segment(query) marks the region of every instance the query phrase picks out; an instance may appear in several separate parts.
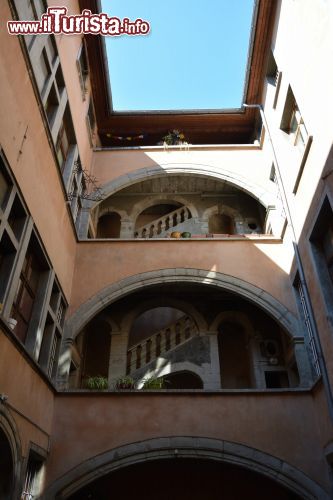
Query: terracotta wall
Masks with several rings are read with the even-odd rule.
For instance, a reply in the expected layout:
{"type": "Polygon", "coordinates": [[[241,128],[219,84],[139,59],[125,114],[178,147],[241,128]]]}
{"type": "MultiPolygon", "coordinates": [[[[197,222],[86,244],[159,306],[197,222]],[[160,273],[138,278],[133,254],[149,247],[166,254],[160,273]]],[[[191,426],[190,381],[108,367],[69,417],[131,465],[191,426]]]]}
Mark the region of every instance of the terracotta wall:
{"type": "Polygon", "coordinates": [[[171,436],[197,436],[215,438],[241,443],[273,455],[287,462],[301,470],[324,487],[328,488],[328,468],[324,461],[319,440],[318,428],[314,417],[312,396],[306,393],[292,392],[288,394],[277,393],[257,394],[206,394],[202,393],[190,394],[102,394],[60,395],[56,400],[52,448],[49,462],[47,482],[49,484],[70,469],[90,458],[119,446],[156,437],[171,436]]]}
{"type": "Polygon", "coordinates": [[[8,396],[8,399],[5,405],[15,422],[18,430],[18,438],[21,442],[22,452],[23,458],[27,457],[29,447],[31,442],[42,448],[46,453],[49,449],[52,429],[52,422],[54,406],[54,392],[50,385],[41,376],[39,371],[31,361],[28,361],[28,355],[22,355],[23,347],[18,347],[9,339],[4,330],[0,326],[0,392],[8,396]]]}
{"type": "Polygon", "coordinates": [[[269,242],[237,241],[192,240],[182,241],[158,241],[130,241],[126,242],[108,241],[93,241],[81,243],[78,248],[69,317],[81,305],[104,288],[126,277],[149,271],[178,268],[192,268],[219,272],[242,279],[263,289],[295,313],[295,304],[287,272],[284,268],[284,252],[283,245],[269,242]]]}
{"type": "MultiPolygon", "coordinates": [[[[3,149],[39,232],[67,298],[69,298],[76,248],[76,240],[73,228],[70,221],[69,209],[61,185],[60,173],[51,152],[41,115],[22,53],[18,37],[9,35],[5,29],[0,29],[0,79],[2,83],[0,91],[0,145],[3,149]]],[[[11,17],[8,2],[1,2],[0,9],[0,16],[2,27],[11,17]]]]}

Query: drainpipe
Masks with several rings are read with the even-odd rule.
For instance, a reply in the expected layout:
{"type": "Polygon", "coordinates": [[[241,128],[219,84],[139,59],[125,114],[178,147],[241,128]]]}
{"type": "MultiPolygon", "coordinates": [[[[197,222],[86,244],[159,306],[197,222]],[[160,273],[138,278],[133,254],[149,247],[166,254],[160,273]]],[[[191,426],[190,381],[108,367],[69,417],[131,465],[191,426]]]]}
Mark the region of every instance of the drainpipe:
{"type": "Polygon", "coordinates": [[[296,234],[289,206],[283,181],[279,165],[274,146],[264,111],[263,106],[259,104],[244,104],[242,105],[246,108],[252,108],[259,109],[263,125],[264,125],[270,144],[276,169],[278,184],[282,198],[282,202],[286,213],[287,220],[292,232],[292,239],[300,280],[300,284],[302,288],[307,309],[309,322],[313,333],[314,343],[317,351],[318,361],[320,368],[330,416],[333,421],[333,397],[322,349],[319,335],[314,317],[313,310],[306,282],[302,261],[297,242],[296,234]]]}

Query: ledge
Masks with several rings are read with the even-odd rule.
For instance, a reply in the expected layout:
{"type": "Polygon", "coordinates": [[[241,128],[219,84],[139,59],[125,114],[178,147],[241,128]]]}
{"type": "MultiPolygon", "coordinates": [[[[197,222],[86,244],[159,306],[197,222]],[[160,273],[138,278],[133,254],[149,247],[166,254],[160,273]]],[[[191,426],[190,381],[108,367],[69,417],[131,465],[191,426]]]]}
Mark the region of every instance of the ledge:
{"type": "Polygon", "coordinates": [[[292,388],[270,389],[218,389],[214,390],[194,389],[182,389],[136,390],[123,390],[119,391],[113,390],[105,390],[97,391],[85,389],[70,389],[58,391],[58,395],[71,396],[119,396],[132,394],[133,396],[158,395],[179,395],[177,396],[185,395],[218,396],[228,395],[229,396],[250,396],[257,395],[264,396],[281,395],[310,394],[316,385],[320,382],[319,378],[312,386],[303,388],[298,387],[292,388]]]}
{"type": "Polygon", "coordinates": [[[133,146],[119,147],[121,146],[110,147],[94,148],[93,151],[97,153],[101,152],[124,151],[161,151],[165,152],[174,151],[180,151],[187,152],[195,150],[261,150],[262,148],[260,144],[197,144],[193,145],[189,144],[187,145],[173,145],[166,148],[162,145],[148,146],[133,146]]]}
{"type": "Polygon", "coordinates": [[[219,236],[202,236],[200,235],[189,238],[170,238],[172,237],[164,238],[95,238],[89,239],[87,238],[79,240],[79,243],[91,243],[96,242],[101,243],[120,242],[124,243],[125,242],[129,243],[136,242],[140,243],[145,242],[192,242],[197,242],[228,241],[256,242],[267,243],[282,243],[283,240],[281,238],[274,236],[255,234],[240,236],[242,235],[219,236]]]}

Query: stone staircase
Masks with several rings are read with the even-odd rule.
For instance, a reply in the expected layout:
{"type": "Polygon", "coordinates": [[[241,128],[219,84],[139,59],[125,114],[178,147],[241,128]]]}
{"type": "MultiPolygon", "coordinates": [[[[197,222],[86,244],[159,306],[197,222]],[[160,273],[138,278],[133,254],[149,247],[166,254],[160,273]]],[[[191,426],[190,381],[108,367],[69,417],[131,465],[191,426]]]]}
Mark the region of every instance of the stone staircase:
{"type": "Polygon", "coordinates": [[[187,221],[191,220],[192,216],[190,210],[186,206],[182,206],[175,210],[158,218],[143,226],[137,229],[134,234],[135,238],[163,238],[167,237],[168,233],[179,230],[182,231],[186,231],[186,225],[187,221]]]}
{"type": "Polygon", "coordinates": [[[175,349],[190,341],[193,337],[198,335],[198,331],[197,327],[192,319],[186,315],[184,315],[174,323],[163,329],[156,332],[149,337],[131,347],[127,352],[127,374],[134,378],[136,373],[140,371],[160,357],[164,357],[170,354],[175,349]]]}

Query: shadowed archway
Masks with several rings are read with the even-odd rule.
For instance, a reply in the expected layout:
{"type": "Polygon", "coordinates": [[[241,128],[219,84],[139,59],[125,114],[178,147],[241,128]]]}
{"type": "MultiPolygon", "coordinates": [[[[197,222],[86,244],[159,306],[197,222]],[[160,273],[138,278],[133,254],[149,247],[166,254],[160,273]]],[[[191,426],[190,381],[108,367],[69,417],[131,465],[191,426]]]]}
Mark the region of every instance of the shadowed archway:
{"type": "MultiPolygon", "coordinates": [[[[96,499],[100,500],[118,498],[121,492],[123,498],[133,498],[125,495],[126,483],[133,482],[136,498],[148,500],[155,498],[157,491],[153,491],[155,497],[149,496],[150,485],[155,476],[148,472],[155,470],[161,488],[167,482],[172,483],[172,475],[168,474],[167,465],[173,467],[175,473],[181,477],[192,472],[192,476],[197,463],[202,464],[208,474],[212,471],[227,478],[230,473],[235,483],[247,479],[250,483],[252,490],[258,496],[246,496],[250,498],[280,500],[313,500],[317,498],[329,500],[329,495],[315,482],[299,470],[282,460],[255,449],[236,443],[201,437],[177,436],[151,439],[126,445],[106,452],[80,464],[58,480],[46,491],[44,498],[51,498],[75,500],[96,499]],[[120,474],[116,480],[120,485],[122,491],[106,490],[108,478],[115,474],[120,474]],[[145,474],[141,490],[135,480],[139,470],[145,474]],[[262,485],[266,496],[260,496],[262,485]],[[98,493],[101,485],[104,489],[102,493],[98,493]],[[182,460],[179,466],[176,460],[182,460]],[[161,483],[161,473],[163,478],[161,483]]],[[[221,497],[221,491],[217,490],[220,496],[192,496],[195,500],[199,498],[209,498],[213,500],[221,497]]],[[[187,499],[192,497],[177,496],[173,490],[173,497],[157,496],[161,498],[187,499]]],[[[245,498],[241,496],[227,497],[222,498],[245,498]]],[[[216,482],[216,473],[211,476],[216,482]]],[[[193,485],[198,484],[193,479],[193,485]]]]}

